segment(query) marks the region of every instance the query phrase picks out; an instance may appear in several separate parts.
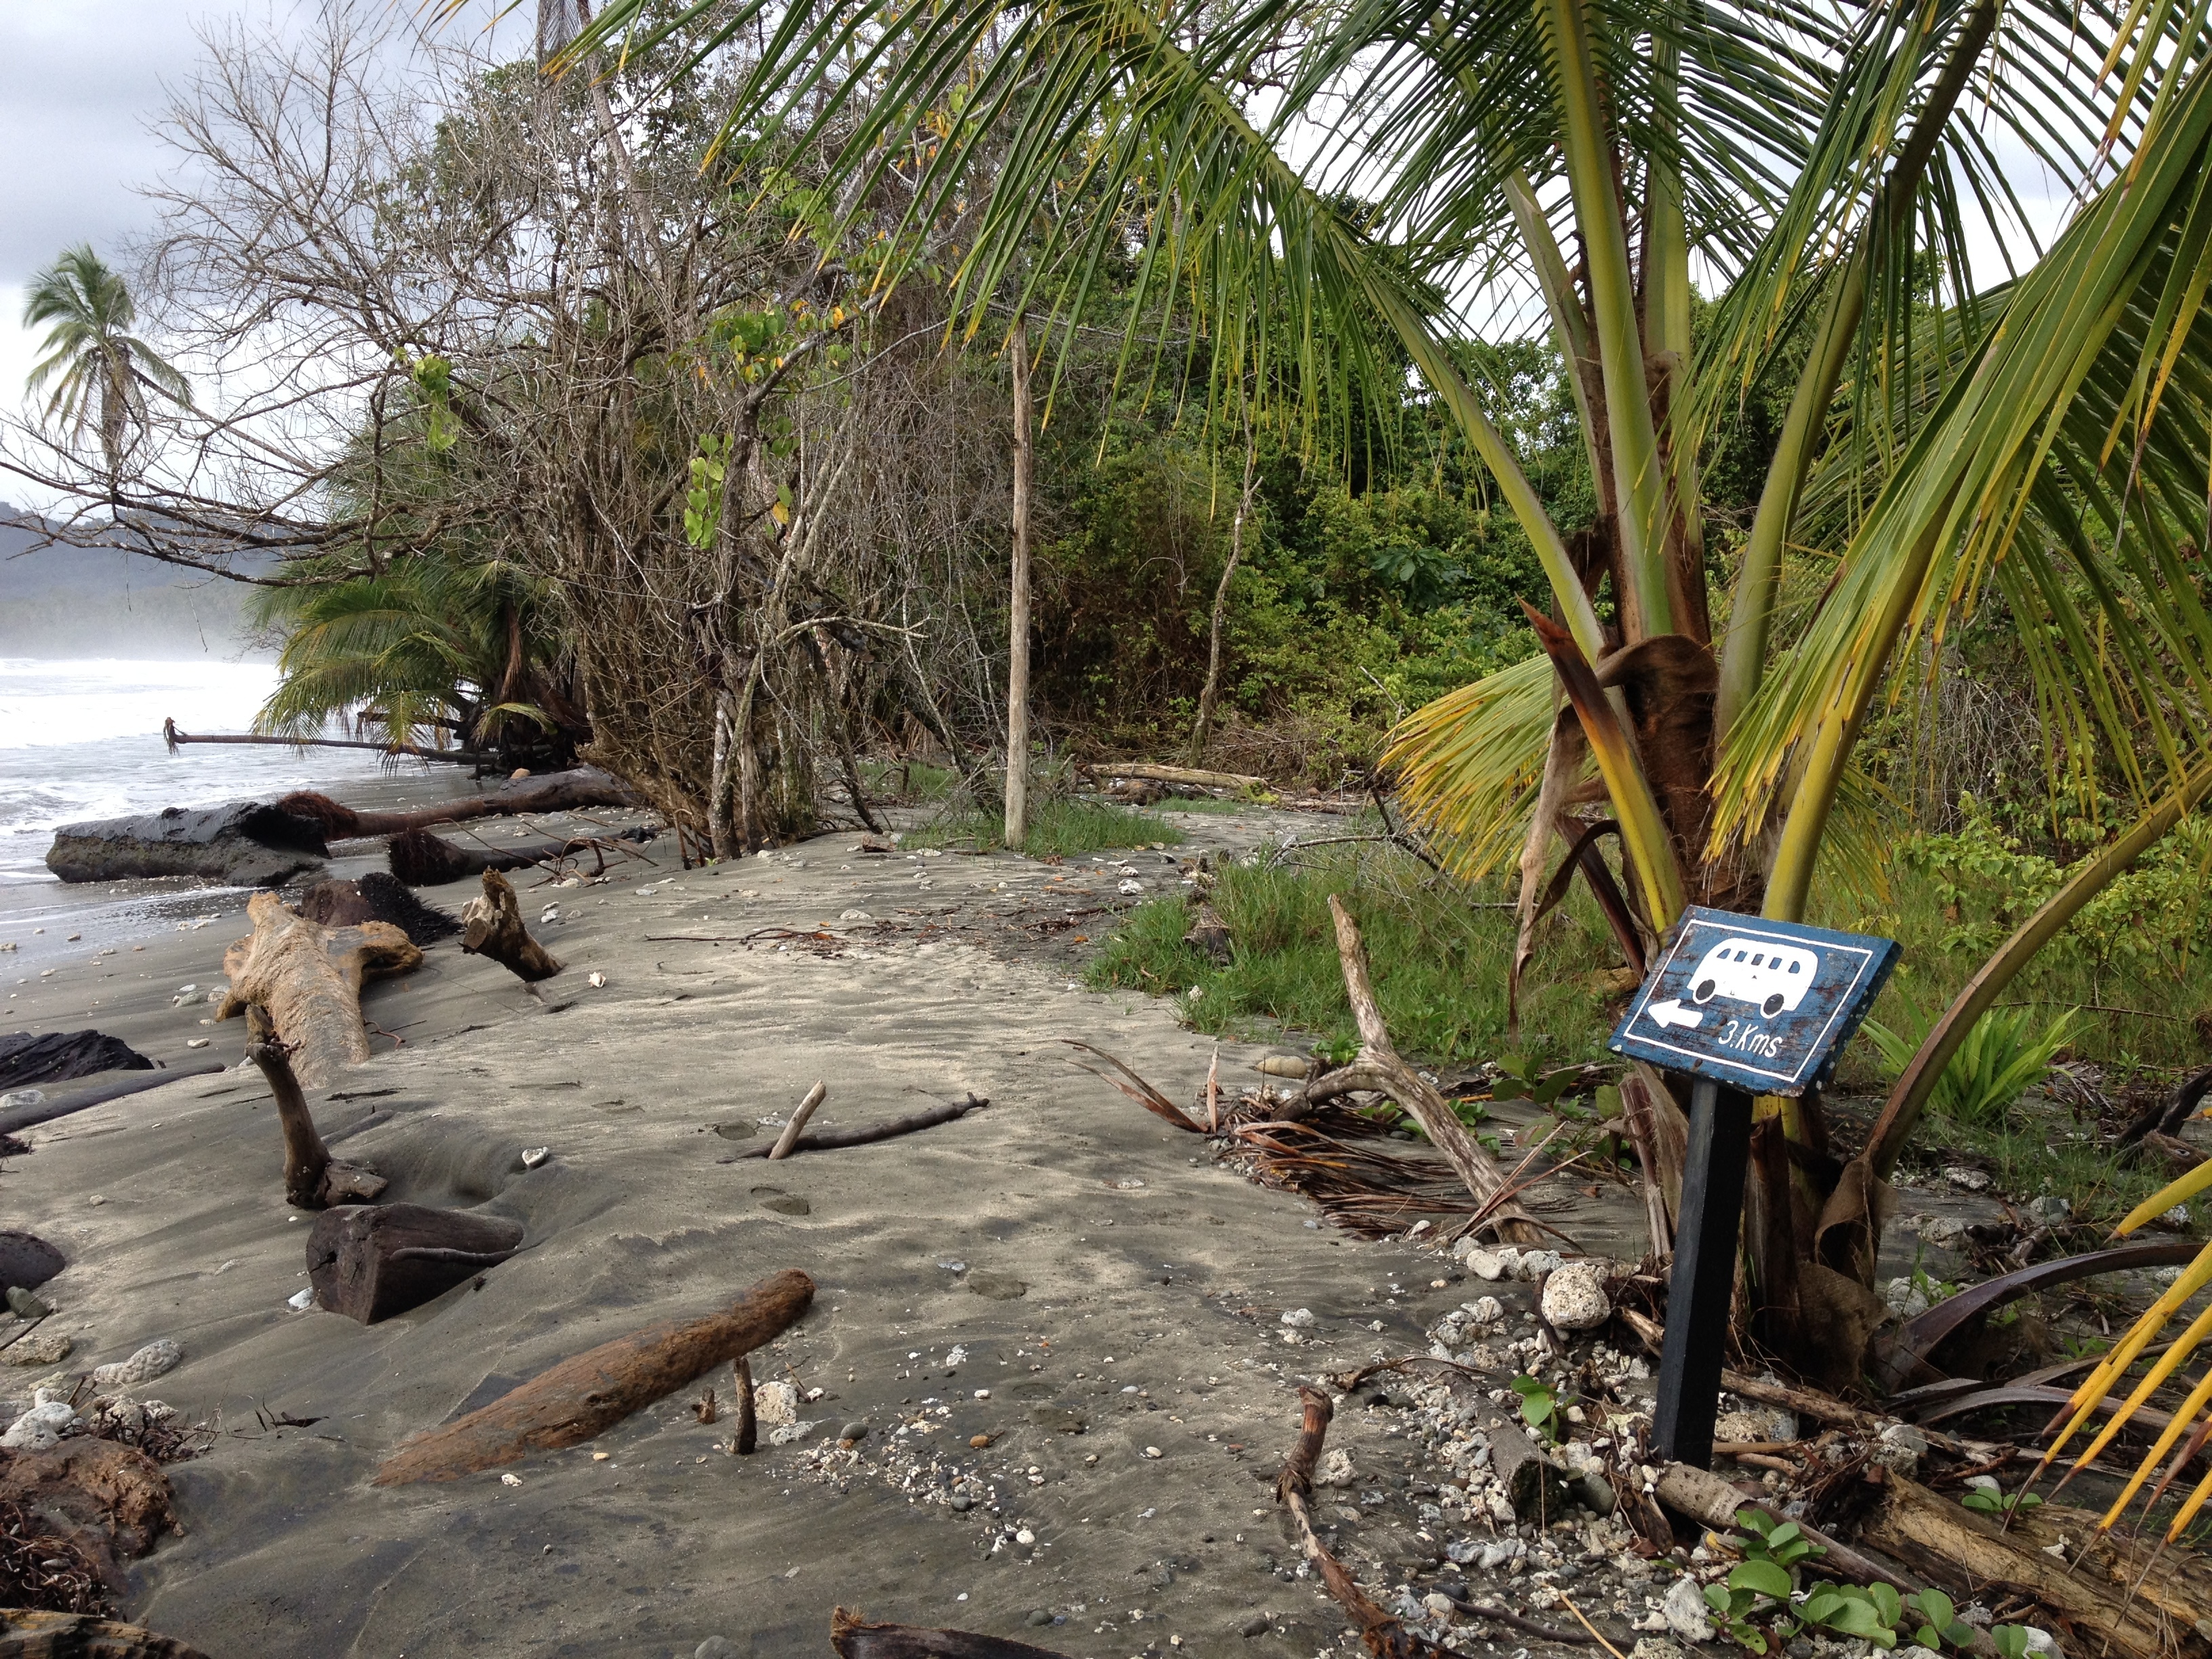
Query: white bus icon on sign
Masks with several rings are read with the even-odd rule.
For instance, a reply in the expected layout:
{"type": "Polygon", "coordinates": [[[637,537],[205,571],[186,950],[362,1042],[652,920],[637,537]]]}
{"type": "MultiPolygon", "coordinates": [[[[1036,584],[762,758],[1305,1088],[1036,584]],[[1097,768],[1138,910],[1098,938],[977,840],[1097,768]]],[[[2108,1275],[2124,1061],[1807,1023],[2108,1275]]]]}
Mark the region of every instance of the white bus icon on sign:
{"type": "Polygon", "coordinates": [[[1753,1006],[1767,1018],[1784,1010],[1797,1010],[1818,971],[1819,957],[1812,951],[1741,937],[1727,938],[1706,953],[1691,977],[1691,999],[1701,1006],[1718,996],[1753,1006]]]}

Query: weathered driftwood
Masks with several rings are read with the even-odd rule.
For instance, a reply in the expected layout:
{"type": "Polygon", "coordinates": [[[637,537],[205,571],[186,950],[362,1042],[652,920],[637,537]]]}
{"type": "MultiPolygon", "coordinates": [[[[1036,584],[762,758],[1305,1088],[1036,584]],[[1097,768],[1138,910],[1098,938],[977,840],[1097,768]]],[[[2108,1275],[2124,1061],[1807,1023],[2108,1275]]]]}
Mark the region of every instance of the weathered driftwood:
{"type": "Polygon", "coordinates": [[[279,798],[277,807],[320,823],[330,841],[392,835],[432,824],[465,821],[484,817],[556,812],[590,807],[638,805],[640,801],[623,783],[599,768],[585,767],[514,781],[477,796],[453,799],[410,811],[360,811],[315,792],[299,792],[279,798]]]}
{"type": "Polygon", "coordinates": [[[492,1403],[405,1443],[377,1471],[373,1484],[387,1487],[425,1480],[444,1481],[590,1439],[635,1412],[683,1388],[707,1370],[773,1340],[803,1315],[811,1300],[815,1283],[803,1271],[786,1270],[757,1282],[721,1312],[635,1332],[559,1364],[492,1403]]]}
{"type": "Polygon", "coordinates": [[[328,1084],[343,1067],[368,1060],[370,1047],[360,1010],[360,992],[365,979],[410,970],[422,962],[422,951],[396,926],[375,921],[332,930],[299,915],[272,893],[260,893],[248,902],[255,932],[229,946],[223,962],[230,988],[216,1010],[217,1019],[231,1018],[252,1005],[264,1008],[277,1036],[289,1049],[292,1067],[302,1086],[317,1087],[328,1084]]]}
{"type": "MultiPolygon", "coordinates": [[[[786,1156],[804,1152],[845,1148],[876,1143],[955,1121],[988,1104],[988,1100],[970,1095],[961,1101],[928,1109],[877,1125],[800,1134],[793,1143],[786,1156]]],[[[768,1158],[773,1149],[762,1146],[735,1154],[734,1158],[768,1158]]]]}
{"type": "Polygon", "coordinates": [[[2135,1659],[2203,1659],[2212,1643],[2212,1565],[2192,1549],[2161,1547],[2155,1536],[2130,1538],[2116,1533],[2098,1536],[2093,1512],[2050,1504],[2017,1513],[2008,1528],[1889,1471],[1869,1471],[1885,1487],[1881,1501],[1859,1528],[1860,1541],[1912,1565],[1930,1580],[1960,1597],[1994,1605],[2002,1598],[2024,1598],[2044,1609],[2067,1650],[2135,1659]],[[2064,1566],[2046,1551],[2063,1541],[2064,1566]]]}
{"type": "Polygon", "coordinates": [[[86,1613],[9,1609],[0,1610],[0,1659],[209,1659],[204,1652],[183,1642],[138,1626],[118,1623],[86,1613]]]}
{"type": "Polygon", "coordinates": [[[510,1258],[520,1247],[526,1230],[521,1223],[507,1218],[404,1204],[346,1205],[328,1209],[314,1222],[305,1251],[316,1304],[368,1325],[421,1305],[510,1258]]]}
{"type": "Polygon", "coordinates": [[[1314,1528],[1310,1510],[1312,1477],[1319,1461],[1334,1408],[1328,1395],[1310,1386],[1298,1388],[1302,1410],[1301,1432],[1276,1482],[1277,1500],[1290,1511],[1304,1553],[1328,1590],[1357,1626],[1364,1643],[1376,1659],[1419,1659],[1443,1651],[1415,1635],[1368,1597],[1350,1574],[1325,1547],[1314,1528]]]}
{"type": "Polygon", "coordinates": [[[1508,1419],[1486,1431],[1491,1449],[1492,1471],[1504,1486],[1517,1516],[1545,1526],[1571,1513],[1571,1502],[1565,1475],[1519,1426],[1508,1419]]]}
{"type": "Polygon", "coordinates": [[[117,1037],[93,1030],[67,1033],[0,1033],[0,1091],[69,1080],[113,1070],[151,1070],[155,1063],[117,1037]]]}
{"type": "Polygon", "coordinates": [[[462,912],[464,951],[483,956],[499,963],[528,983],[544,980],[560,973],[564,964],[531,936],[522,918],[519,900],[511,884],[497,872],[487,869],[481,875],[483,895],[468,902],[462,912]]]}
{"type": "Polygon", "coordinates": [[[757,1421],[753,1379],[749,1356],[741,1354],[735,1360],[733,1368],[737,1415],[732,1445],[732,1454],[749,1455],[756,1450],[757,1443],[757,1421]]]}
{"type": "Polygon", "coordinates": [[[1091,769],[1097,775],[1111,778],[1127,778],[1185,787],[1235,791],[1255,791],[1267,788],[1267,781],[1261,777],[1153,763],[1097,763],[1091,769]]]}
{"type": "Polygon", "coordinates": [[[49,870],[67,883],[174,875],[200,876],[238,885],[275,885],[319,865],[327,851],[319,823],[268,804],[247,801],[202,809],[172,807],[161,812],[60,826],[46,860],[49,870]]]}
{"type": "Polygon", "coordinates": [[[15,1452],[0,1460],[0,1500],[33,1512],[97,1559],[103,1571],[120,1587],[119,1562],[146,1554],[162,1534],[175,1528],[170,1486],[161,1468],[140,1449],[112,1440],[88,1437],[72,1437],[43,1450],[15,1452]]]}
{"type": "Polygon", "coordinates": [[[403,884],[386,872],[371,871],[355,879],[328,880],[316,884],[303,896],[299,908],[301,915],[325,927],[356,926],[373,920],[398,927],[416,946],[426,948],[440,939],[460,933],[462,924],[448,913],[423,903],[403,884]]]}
{"type": "Polygon", "coordinates": [[[319,1210],[334,1206],[373,1203],[387,1184],[384,1178],[362,1166],[332,1158],[316,1128],[283,1042],[264,1037],[249,1043],[246,1055],[263,1072],[276,1108],[286,1150],[284,1181],[287,1201],[296,1207],[319,1210]]]}
{"type": "Polygon", "coordinates": [[[603,856],[613,842],[647,841],[656,832],[642,825],[596,836],[544,837],[500,845],[466,845],[443,838],[427,829],[414,829],[392,836],[387,846],[387,860],[392,875],[410,886],[442,885],[480,874],[486,870],[506,871],[543,865],[551,866],[568,858],[596,850],[603,856]]]}
{"type": "Polygon", "coordinates": [[[48,1097],[33,1103],[25,1103],[0,1113],[0,1135],[55,1120],[104,1103],[183,1079],[223,1071],[221,1061],[209,1060],[188,1066],[139,1073],[58,1097],[48,1097]]]}
{"type": "MultiPolygon", "coordinates": [[[[1738,1515],[1745,1510],[1756,1510],[1778,1525],[1784,1519],[1762,1496],[1747,1495],[1713,1472],[1680,1463],[1669,1463],[1662,1468],[1654,1493],[1662,1506],[1723,1534],[1740,1528],[1738,1515]]],[[[1826,1575],[1863,1585],[1879,1582],[1893,1583],[1904,1591],[1918,1589],[1920,1582],[1892,1565],[1875,1562],[1800,1517],[1795,1517],[1803,1536],[1826,1552],[1820,1559],[1820,1570],[1826,1575]]]]}
{"type": "MultiPolygon", "coordinates": [[[[1397,1054],[1375,994],[1358,929],[1339,897],[1332,893],[1328,901],[1334,923],[1343,977],[1363,1046],[1349,1068],[1357,1068],[1364,1085],[1378,1087],[1413,1114],[1431,1142],[1442,1152],[1486,1212],[1486,1224],[1502,1241],[1528,1244],[1540,1243],[1542,1231],[1523,1209],[1504,1196],[1506,1177],[1462,1125],[1447,1101],[1397,1054]]],[[[1308,1089],[1309,1098],[1320,1098],[1330,1081],[1323,1077],[1308,1089]]]]}
{"type": "Polygon", "coordinates": [[[393,757],[403,756],[429,761],[470,765],[495,763],[495,757],[476,751],[357,739],[302,738],[252,734],[193,734],[184,732],[170,717],[163,721],[163,737],[172,754],[184,745],[192,744],[308,748],[330,748],[370,750],[393,757]]]}
{"type": "Polygon", "coordinates": [[[1059,1653],[1006,1638],[954,1630],[867,1623],[859,1613],[840,1607],[834,1609],[830,1637],[832,1650],[842,1659],[1064,1659],[1059,1653]]]}
{"type": "Polygon", "coordinates": [[[793,1114],[767,1155],[769,1161],[781,1160],[791,1153],[807,1121],[827,1097],[826,1081],[817,1080],[810,1089],[793,1114]]]}

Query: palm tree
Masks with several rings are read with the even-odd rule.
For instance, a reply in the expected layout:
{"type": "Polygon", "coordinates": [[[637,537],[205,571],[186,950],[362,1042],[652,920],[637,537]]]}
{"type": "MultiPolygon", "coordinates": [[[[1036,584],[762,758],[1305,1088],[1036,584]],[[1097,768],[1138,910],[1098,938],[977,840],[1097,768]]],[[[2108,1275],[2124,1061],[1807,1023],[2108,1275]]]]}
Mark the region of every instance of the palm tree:
{"type": "Polygon", "coordinates": [[[2212,41],[2184,8],[2054,0],[1923,0],[1832,8],[1785,0],[708,0],[655,20],[642,0],[612,0],[579,47],[690,29],[701,55],[730,41],[759,53],[728,119],[756,145],[817,147],[854,238],[901,276],[921,227],[963,220],[952,283],[979,329],[994,305],[1069,325],[1109,279],[1133,295],[1133,361],[1178,307],[1218,389],[1254,373],[1313,447],[1340,438],[1354,390],[1394,397],[1402,362],[1465,435],[1541,559],[1553,593],[1540,655],[1416,713],[1392,749],[1408,802],[1470,872],[1520,858],[1528,918],[1554,842],[1591,830],[1570,809],[1603,801],[1622,845],[1625,943],[1635,952],[1692,902],[1802,918],[1820,874],[1868,846],[1867,790],[1851,760],[1870,709],[1903,694],[1946,627],[1981,605],[2008,611],[2038,674],[2057,786],[2117,798],[2130,823],[1976,977],[1908,1067],[1869,1144],[1842,1167],[1814,1101],[1760,1103],[1805,1155],[1759,1166],[1790,1191],[1753,1190],[1807,1259],[1754,1261],[1754,1279],[1776,1323],[1793,1324],[1798,1296],[1863,1299],[1879,1231],[1879,1188],[1950,1053],[2016,971],[2101,886],[2212,788],[2212,609],[2199,580],[2212,390],[2203,301],[2212,267],[2212,41]],[[1586,527],[1558,523],[1449,349],[1466,308],[1518,294],[1545,321],[1575,392],[1600,508],[1586,527]],[[1708,532],[1700,463],[1750,391],[1782,387],[1788,408],[1748,532],[1732,543],[1708,532]],[[2055,177],[2070,192],[2063,223],[2039,257],[2022,203],[2055,177]],[[2016,270],[1993,281],[1975,243],[2004,248],[2016,270]],[[1713,296],[1696,332],[1693,276],[1713,296]]]}
{"type": "Polygon", "coordinates": [[[34,278],[27,291],[22,321],[27,329],[49,325],[41,358],[27,377],[27,387],[35,394],[52,381],[46,416],[66,425],[75,435],[95,422],[111,486],[120,474],[131,426],[145,424],[144,390],[149,386],[182,402],[189,397],[185,378],[131,330],[137,321],[135,301],[123,276],[108,267],[88,244],[68,250],[34,278]]]}

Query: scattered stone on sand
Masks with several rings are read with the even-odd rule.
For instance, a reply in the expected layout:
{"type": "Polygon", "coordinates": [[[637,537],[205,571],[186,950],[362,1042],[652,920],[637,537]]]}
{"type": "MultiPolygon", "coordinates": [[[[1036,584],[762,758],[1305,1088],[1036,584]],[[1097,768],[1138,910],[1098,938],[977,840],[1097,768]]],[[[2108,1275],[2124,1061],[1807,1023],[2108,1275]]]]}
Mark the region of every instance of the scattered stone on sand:
{"type": "Polygon", "coordinates": [[[64,1399],[46,1399],[47,1390],[40,1389],[39,1401],[15,1419],[4,1433],[0,1433],[0,1449],[15,1452],[33,1452],[48,1449],[58,1444],[64,1431],[76,1424],[79,1413],[64,1399]]]}
{"type": "Polygon", "coordinates": [[[58,1364],[67,1358],[74,1349],[74,1340],[62,1333],[34,1332],[17,1340],[0,1353],[0,1363],[23,1367],[58,1364]]]}
{"type": "Polygon", "coordinates": [[[1566,1262],[1548,1275],[1539,1302],[1542,1317],[1560,1331],[1582,1331],[1595,1328],[1611,1317],[1613,1309],[1605,1288],[1608,1263],[1594,1258],[1566,1262]]]}
{"type": "Polygon", "coordinates": [[[1942,1171],[1943,1178],[1953,1186],[1969,1192],[1981,1192],[1988,1190],[1992,1184],[1992,1177],[1988,1172],[1966,1166],[1954,1165],[1946,1167],[1942,1171]]]}
{"type": "Polygon", "coordinates": [[[1670,1631],[1681,1640],[1692,1643],[1711,1642],[1716,1633],[1700,1583],[1695,1577],[1685,1576],[1676,1579],[1665,1594],[1662,1609],[1670,1631]]]}
{"type": "Polygon", "coordinates": [[[839,1431],[838,1438],[841,1443],[850,1444],[856,1443],[866,1437],[869,1431],[869,1425],[866,1422],[856,1420],[846,1423],[839,1431]]]}
{"type": "Polygon", "coordinates": [[[2030,1200],[2024,1207],[2024,1212],[2034,1224],[2045,1227],[2057,1227],[2065,1224],[2071,1217],[2070,1201],[2062,1196],[2046,1194],[2030,1200]]]}
{"type": "Polygon", "coordinates": [[[10,1285],[6,1291],[6,1302],[9,1308],[20,1320],[35,1320],[49,1316],[55,1309],[36,1295],[19,1285],[10,1285]]]}
{"type": "Polygon", "coordinates": [[[551,1155],[549,1146],[526,1148],[521,1154],[521,1161],[525,1169],[533,1170],[541,1167],[550,1161],[551,1155]]]}
{"type": "Polygon", "coordinates": [[[162,1338],[143,1346],[125,1360],[94,1368],[90,1375],[93,1387],[105,1391],[139,1387],[169,1372],[182,1361],[181,1349],[173,1340],[162,1338]]]}
{"type": "Polygon", "coordinates": [[[1298,1308],[1284,1311],[1280,1316],[1280,1322],[1283,1325],[1297,1328],[1309,1328],[1316,1323],[1316,1316],[1310,1308],[1298,1308]]]}
{"type": "Polygon", "coordinates": [[[771,1425],[790,1424],[797,1420],[798,1394],[796,1385],[789,1381],[773,1381],[756,1384],[754,1390],[756,1421],[771,1425]]]}
{"type": "Polygon", "coordinates": [[[717,1634],[707,1638],[694,1649],[693,1659],[738,1659],[739,1650],[727,1638],[717,1634]]]}

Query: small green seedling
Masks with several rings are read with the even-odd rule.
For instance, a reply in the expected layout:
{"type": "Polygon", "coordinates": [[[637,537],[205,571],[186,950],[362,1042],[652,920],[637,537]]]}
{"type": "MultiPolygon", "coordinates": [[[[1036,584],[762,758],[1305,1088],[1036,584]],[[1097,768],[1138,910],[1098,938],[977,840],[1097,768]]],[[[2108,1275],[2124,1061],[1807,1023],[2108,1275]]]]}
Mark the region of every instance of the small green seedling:
{"type": "Polygon", "coordinates": [[[2039,1506],[2045,1501],[2039,1495],[2025,1492],[2006,1498],[1998,1492],[1978,1487],[1969,1491],[1961,1498],[1962,1505],[1978,1513],[1995,1515],[2011,1515],[2039,1506]]]}
{"type": "MultiPolygon", "coordinates": [[[[1745,1562],[1732,1571],[1728,1584],[1707,1584],[1702,1591],[1714,1620],[1731,1639],[1755,1654],[1765,1655],[1769,1650],[1769,1634],[1749,1621],[1748,1615],[1764,1592],[1749,1583],[1738,1584],[1738,1576],[1749,1567],[1767,1567],[1770,1564],[1745,1562]]],[[[1788,1592],[1787,1575],[1780,1575],[1784,1597],[1788,1592]]]]}
{"type": "Polygon", "coordinates": [[[1887,1650],[1896,1645],[1895,1626],[1902,1614],[1902,1598],[1893,1587],[1880,1583],[1865,1588],[1821,1583],[1810,1589],[1798,1609],[1805,1625],[1863,1639],[1887,1650]]]}
{"type": "Polygon", "coordinates": [[[1810,1542],[1796,1522],[1787,1521],[1778,1522],[1759,1510],[1747,1507],[1738,1511],[1737,1522],[1749,1535],[1735,1540],[1747,1561],[1770,1562],[1786,1571],[1804,1560],[1826,1553],[1825,1547],[1810,1542]]]}
{"type": "Polygon", "coordinates": [[[1923,1621],[1913,1632],[1911,1640],[1919,1646],[1939,1652],[1945,1645],[1960,1649],[1971,1644],[1976,1633],[1974,1627],[1956,1618],[1954,1602],[1942,1591],[1930,1588],[1905,1597],[1905,1606],[1923,1621]]]}
{"type": "Polygon", "coordinates": [[[1990,1632],[1993,1644],[2002,1659],[2024,1659],[2029,1650],[2028,1627],[2016,1625],[1994,1626],[1990,1632]]]}
{"type": "Polygon", "coordinates": [[[1557,1440],[1559,1421],[1559,1410],[1557,1400],[1550,1388],[1534,1376],[1520,1376],[1512,1379],[1510,1386],[1521,1398],[1520,1413],[1524,1422],[1534,1431],[1548,1439],[1557,1440]]]}
{"type": "Polygon", "coordinates": [[[1539,1108],[1553,1108],[1581,1076],[1582,1067],[1577,1066],[1547,1072],[1539,1060],[1532,1055],[1509,1054],[1498,1059],[1499,1074],[1491,1091],[1494,1100],[1528,1100],[1539,1108]]]}

